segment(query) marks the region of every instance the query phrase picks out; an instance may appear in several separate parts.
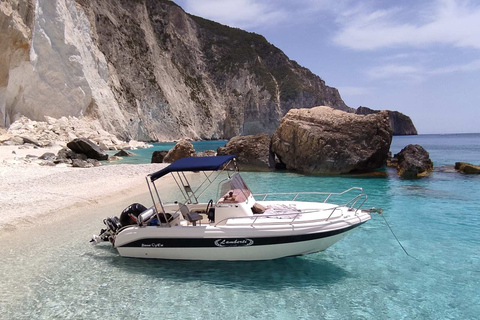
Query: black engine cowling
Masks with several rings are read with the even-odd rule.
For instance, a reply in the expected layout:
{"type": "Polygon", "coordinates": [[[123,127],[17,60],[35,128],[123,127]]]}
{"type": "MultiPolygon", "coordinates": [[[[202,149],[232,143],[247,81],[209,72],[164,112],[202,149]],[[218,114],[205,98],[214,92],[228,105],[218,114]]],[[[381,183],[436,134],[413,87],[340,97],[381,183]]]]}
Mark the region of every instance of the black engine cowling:
{"type": "Polygon", "coordinates": [[[133,225],[137,223],[136,218],[141,213],[147,210],[147,208],[141,204],[137,203],[133,203],[124,209],[121,214],[119,220],[122,226],[123,227],[129,225],[133,225]]]}

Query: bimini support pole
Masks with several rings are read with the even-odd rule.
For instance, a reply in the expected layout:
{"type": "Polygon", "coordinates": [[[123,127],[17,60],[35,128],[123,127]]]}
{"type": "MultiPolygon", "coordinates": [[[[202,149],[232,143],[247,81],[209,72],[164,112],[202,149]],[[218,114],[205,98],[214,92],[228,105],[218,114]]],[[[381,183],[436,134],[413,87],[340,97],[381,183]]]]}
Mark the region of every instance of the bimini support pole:
{"type": "Polygon", "coordinates": [[[155,214],[160,224],[160,219],[159,212],[156,205],[155,200],[152,189],[151,188],[150,183],[153,185],[159,204],[162,210],[162,213],[168,226],[171,227],[170,223],[167,218],[165,209],[163,205],[163,203],[159,195],[158,191],[154,182],[150,182],[147,178],[151,175],[147,175],[146,179],[147,181],[147,185],[149,189],[150,194],[153,202],[153,206],[155,211],[155,214]]]}

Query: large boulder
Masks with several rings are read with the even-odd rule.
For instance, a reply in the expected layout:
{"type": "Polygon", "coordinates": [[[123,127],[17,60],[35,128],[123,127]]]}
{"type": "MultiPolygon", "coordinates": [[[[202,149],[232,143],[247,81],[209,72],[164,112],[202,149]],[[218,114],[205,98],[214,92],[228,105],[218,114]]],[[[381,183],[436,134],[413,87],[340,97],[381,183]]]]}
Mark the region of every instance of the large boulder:
{"type": "Polygon", "coordinates": [[[85,154],[88,158],[92,159],[101,160],[108,160],[108,155],[102,150],[96,144],[89,140],[84,138],[77,138],[67,143],[67,147],[73,151],[78,154],[85,154]]]}
{"type": "Polygon", "coordinates": [[[411,144],[402,149],[399,153],[395,154],[394,156],[397,160],[397,165],[398,175],[404,178],[410,179],[415,178],[427,176],[433,169],[433,163],[430,158],[428,153],[422,146],[418,145],[413,145],[411,144]]]}
{"type": "Polygon", "coordinates": [[[168,151],[164,150],[157,151],[159,150],[157,150],[152,153],[151,163],[163,163],[165,157],[168,153],[168,151]]]}
{"type": "Polygon", "coordinates": [[[461,162],[456,162],[455,165],[455,170],[456,170],[462,173],[469,174],[480,174],[480,166],[469,163],[461,162]]]}
{"type": "Polygon", "coordinates": [[[238,136],[233,138],[227,143],[225,147],[219,147],[217,150],[217,155],[236,155],[237,159],[239,163],[247,166],[269,168],[269,154],[270,138],[267,133],[260,133],[260,134],[245,136],[238,136]]]}
{"type": "Polygon", "coordinates": [[[322,106],[309,109],[292,109],[286,115],[272,137],[271,150],[288,169],[295,169],[306,173],[325,174],[339,174],[353,172],[364,172],[373,170],[385,165],[392,138],[392,132],[386,112],[368,115],[358,115],[347,113],[327,107],[322,106]]]}
{"type": "Polygon", "coordinates": [[[185,140],[181,140],[177,142],[177,143],[173,148],[169,150],[163,161],[164,162],[170,163],[182,158],[187,157],[194,157],[195,155],[195,150],[193,146],[189,141],[185,140]]]}

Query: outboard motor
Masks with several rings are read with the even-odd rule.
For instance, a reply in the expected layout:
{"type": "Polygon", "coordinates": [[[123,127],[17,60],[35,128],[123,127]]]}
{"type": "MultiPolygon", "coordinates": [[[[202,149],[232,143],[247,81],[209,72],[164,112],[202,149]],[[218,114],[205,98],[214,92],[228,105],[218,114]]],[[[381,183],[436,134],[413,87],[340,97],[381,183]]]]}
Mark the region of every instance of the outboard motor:
{"type": "Polygon", "coordinates": [[[122,226],[132,225],[136,225],[137,223],[137,217],[142,213],[147,210],[147,208],[141,204],[137,203],[133,203],[124,209],[121,214],[119,220],[122,226]]]}
{"type": "Polygon", "coordinates": [[[89,242],[98,243],[102,241],[110,241],[113,245],[116,233],[120,230],[122,226],[118,217],[114,216],[115,217],[110,217],[103,220],[104,224],[106,225],[106,229],[101,229],[100,233],[97,237],[95,234],[89,242]]]}
{"type": "Polygon", "coordinates": [[[114,233],[116,233],[122,226],[118,217],[114,216],[115,217],[110,217],[104,220],[104,224],[106,225],[108,229],[114,233]]]}
{"type": "Polygon", "coordinates": [[[137,216],[141,213],[148,209],[139,203],[135,203],[130,205],[121,212],[120,218],[115,216],[104,219],[104,224],[106,225],[106,229],[101,229],[99,236],[94,235],[90,242],[97,243],[104,241],[109,241],[114,245],[115,237],[116,235],[121,228],[129,225],[133,225],[137,224],[137,216]]]}

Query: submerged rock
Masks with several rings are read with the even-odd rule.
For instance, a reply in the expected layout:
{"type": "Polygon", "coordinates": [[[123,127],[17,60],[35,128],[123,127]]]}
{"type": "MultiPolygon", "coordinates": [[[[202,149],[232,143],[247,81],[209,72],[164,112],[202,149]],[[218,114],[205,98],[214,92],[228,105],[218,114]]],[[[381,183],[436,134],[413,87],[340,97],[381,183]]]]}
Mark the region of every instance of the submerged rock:
{"type": "Polygon", "coordinates": [[[241,164],[249,166],[268,168],[269,166],[269,148],[271,139],[268,134],[264,133],[246,136],[238,136],[233,138],[227,143],[225,147],[220,147],[216,150],[218,155],[236,155],[237,161],[241,164]]]}
{"type": "Polygon", "coordinates": [[[187,157],[194,157],[195,155],[195,151],[193,146],[189,141],[185,140],[181,140],[177,142],[177,144],[171,149],[170,149],[163,160],[163,162],[165,162],[170,163],[182,158],[187,157]]]}
{"type": "Polygon", "coordinates": [[[114,156],[121,157],[128,157],[136,155],[135,153],[125,150],[121,149],[123,150],[121,150],[114,155],[114,156]]]}
{"type": "Polygon", "coordinates": [[[456,170],[462,173],[469,174],[480,174],[480,165],[475,165],[470,163],[460,162],[456,162],[455,165],[455,170],[456,170]]]}
{"type": "Polygon", "coordinates": [[[347,113],[327,107],[323,106],[310,109],[293,109],[289,111],[272,137],[271,150],[288,169],[293,169],[308,173],[335,174],[370,171],[385,165],[392,138],[392,133],[386,112],[382,112],[365,116],[347,113]]]}
{"type": "Polygon", "coordinates": [[[433,163],[430,159],[429,154],[424,148],[419,145],[411,145],[413,144],[407,146],[394,156],[397,160],[397,166],[398,174],[400,177],[409,179],[427,176],[433,169],[433,163]]]}

